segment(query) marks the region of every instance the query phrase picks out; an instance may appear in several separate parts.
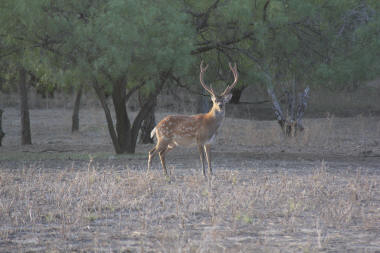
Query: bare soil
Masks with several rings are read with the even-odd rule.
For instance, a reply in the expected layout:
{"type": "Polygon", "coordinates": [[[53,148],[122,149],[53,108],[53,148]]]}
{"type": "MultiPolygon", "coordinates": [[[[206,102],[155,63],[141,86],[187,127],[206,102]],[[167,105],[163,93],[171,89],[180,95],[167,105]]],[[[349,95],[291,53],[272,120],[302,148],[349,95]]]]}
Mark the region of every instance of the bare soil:
{"type": "MultiPolygon", "coordinates": [[[[81,111],[80,133],[70,133],[71,111],[63,109],[35,109],[31,111],[32,146],[20,146],[20,131],[18,110],[13,108],[4,108],[3,127],[6,136],[0,149],[0,252],[54,251],[193,252],[380,252],[380,117],[359,116],[346,118],[330,117],[304,120],[305,131],[294,139],[283,138],[275,121],[261,121],[227,118],[213,149],[213,163],[214,177],[206,179],[201,175],[199,158],[196,149],[177,149],[168,154],[167,161],[171,173],[170,178],[164,177],[158,159],[154,160],[153,170],[146,172],[147,152],[153,145],[138,145],[136,154],[114,155],[103,113],[100,109],[88,109],[81,111]]],[[[158,119],[167,115],[159,114],[158,119]]]]}

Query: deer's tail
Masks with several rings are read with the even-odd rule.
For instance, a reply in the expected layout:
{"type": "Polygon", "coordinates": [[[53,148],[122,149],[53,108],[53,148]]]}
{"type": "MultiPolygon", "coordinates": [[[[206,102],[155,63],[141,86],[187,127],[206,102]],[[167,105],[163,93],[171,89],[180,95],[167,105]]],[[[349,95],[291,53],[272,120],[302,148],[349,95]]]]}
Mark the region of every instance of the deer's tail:
{"type": "Polygon", "coordinates": [[[156,134],[156,127],[154,127],[154,128],[151,132],[150,137],[153,138],[156,134]]]}

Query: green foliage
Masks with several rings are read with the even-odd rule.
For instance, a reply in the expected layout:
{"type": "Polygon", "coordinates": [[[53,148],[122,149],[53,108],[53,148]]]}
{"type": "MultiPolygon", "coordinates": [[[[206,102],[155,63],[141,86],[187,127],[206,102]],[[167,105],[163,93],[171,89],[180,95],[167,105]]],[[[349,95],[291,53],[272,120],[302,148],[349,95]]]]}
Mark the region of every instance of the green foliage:
{"type": "Polygon", "coordinates": [[[302,83],[321,85],[327,85],[331,87],[338,87],[350,83],[370,80],[379,76],[379,57],[375,52],[380,52],[379,41],[380,34],[379,25],[379,4],[372,1],[366,2],[356,0],[342,1],[322,1],[316,0],[312,1],[290,0],[288,1],[271,1],[267,11],[267,18],[265,22],[256,21],[254,37],[250,38],[251,44],[238,45],[248,51],[255,57],[256,64],[260,65],[259,70],[266,72],[273,78],[284,81],[289,80],[295,77],[302,83]]]}
{"type": "Polygon", "coordinates": [[[191,38],[194,34],[186,16],[180,13],[180,6],[174,0],[164,9],[161,2],[139,1],[130,1],[110,0],[104,6],[103,10],[86,23],[79,26],[72,38],[78,42],[73,45],[80,45],[78,49],[80,57],[86,61],[78,61],[80,67],[90,66],[89,72],[96,78],[105,80],[100,75],[108,76],[108,84],[112,85],[112,81],[125,75],[128,77],[128,82],[138,85],[140,80],[157,78],[159,72],[173,68],[177,70],[182,70],[189,57],[188,53],[191,48],[191,38]]]}
{"type": "Polygon", "coordinates": [[[14,54],[7,58],[22,65],[36,75],[44,82],[58,83],[65,86],[83,82],[90,83],[95,79],[103,80],[103,84],[112,86],[112,81],[123,76],[128,76],[128,80],[136,84],[143,79],[157,79],[159,72],[170,70],[180,73],[185,73],[193,62],[189,54],[193,46],[193,39],[195,33],[188,15],[182,12],[183,6],[179,1],[128,1],[114,0],[100,1],[84,0],[79,2],[75,0],[61,1],[35,0],[37,1],[7,0],[0,3],[1,29],[1,41],[2,49],[15,50],[14,54]]]}
{"type": "Polygon", "coordinates": [[[31,1],[17,0],[2,0],[0,4],[0,50],[0,69],[2,83],[12,80],[15,72],[11,69],[21,65],[38,76],[40,85],[60,84],[66,87],[83,83],[90,84],[95,78],[110,90],[114,81],[126,75],[128,88],[132,88],[143,81],[147,82],[147,93],[155,87],[161,73],[170,70],[178,76],[196,82],[199,62],[189,53],[203,47],[209,48],[195,53],[215,67],[206,76],[212,80],[225,80],[232,77],[218,74],[228,72],[227,61],[238,62],[240,77],[239,85],[259,84],[274,85],[277,80],[286,81],[295,78],[304,83],[337,87],[354,82],[362,82],[378,77],[380,73],[379,55],[380,47],[380,1],[342,0],[323,1],[319,0],[270,0],[233,0],[180,1],[172,0],[161,1],[103,0],[72,0],[62,1],[40,0],[31,1]]]}

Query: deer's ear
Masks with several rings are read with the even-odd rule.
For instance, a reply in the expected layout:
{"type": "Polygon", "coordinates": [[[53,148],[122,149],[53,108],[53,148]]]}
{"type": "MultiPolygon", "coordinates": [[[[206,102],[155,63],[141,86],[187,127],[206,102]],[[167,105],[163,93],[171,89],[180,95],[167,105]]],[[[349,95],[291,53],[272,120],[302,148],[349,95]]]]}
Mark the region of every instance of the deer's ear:
{"type": "Polygon", "coordinates": [[[228,103],[232,97],[232,94],[230,93],[224,96],[224,103],[228,103]]]}

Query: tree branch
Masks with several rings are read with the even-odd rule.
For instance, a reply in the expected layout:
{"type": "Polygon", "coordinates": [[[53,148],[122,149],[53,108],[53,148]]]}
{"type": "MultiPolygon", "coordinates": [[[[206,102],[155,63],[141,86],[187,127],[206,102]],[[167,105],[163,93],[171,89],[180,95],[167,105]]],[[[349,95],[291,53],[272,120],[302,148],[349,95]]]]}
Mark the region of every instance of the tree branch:
{"type": "Polygon", "coordinates": [[[210,95],[206,95],[198,92],[191,89],[186,85],[182,84],[182,83],[178,77],[174,76],[174,74],[172,73],[170,73],[170,78],[175,81],[178,87],[186,89],[186,90],[195,95],[205,96],[209,96],[210,95]]]}
{"type": "Polygon", "coordinates": [[[207,46],[199,47],[198,48],[191,51],[191,55],[195,55],[198,54],[215,49],[219,47],[226,47],[233,44],[240,42],[246,39],[255,33],[251,32],[247,32],[241,37],[232,39],[213,43],[207,46]]]}
{"type": "Polygon", "coordinates": [[[107,106],[105,95],[103,89],[98,85],[97,80],[94,80],[93,85],[93,87],[101,103],[101,105],[105,113],[108,128],[116,153],[120,153],[122,152],[119,144],[116,132],[114,126],[111,113],[110,112],[108,105],[107,106]]]}
{"type": "MultiPolygon", "coordinates": [[[[158,84],[153,92],[152,91],[146,100],[146,101],[141,107],[141,108],[134,120],[132,126],[132,138],[137,138],[138,136],[138,131],[140,130],[142,122],[146,117],[151,109],[156,105],[157,99],[158,94],[160,93],[164,86],[171,72],[171,70],[169,70],[169,71],[161,73],[160,83],[158,84]]],[[[136,143],[137,139],[133,140],[132,139],[132,143],[136,143]]]]}
{"type": "Polygon", "coordinates": [[[267,13],[267,9],[270,3],[270,0],[267,0],[263,8],[263,21],[265,22],[266,21],[267,13]]]}
{"type": "Polygon", "coordinates": [[[134,93],[135,92],[141,88],[146,84],[146,82],[144,79],[140,84],[135,86],[130,89],[126,95],[125,101],[127,102],[129,99],[134,93]]]}

